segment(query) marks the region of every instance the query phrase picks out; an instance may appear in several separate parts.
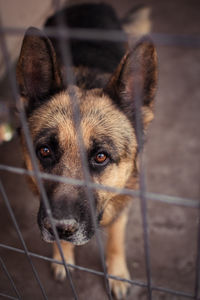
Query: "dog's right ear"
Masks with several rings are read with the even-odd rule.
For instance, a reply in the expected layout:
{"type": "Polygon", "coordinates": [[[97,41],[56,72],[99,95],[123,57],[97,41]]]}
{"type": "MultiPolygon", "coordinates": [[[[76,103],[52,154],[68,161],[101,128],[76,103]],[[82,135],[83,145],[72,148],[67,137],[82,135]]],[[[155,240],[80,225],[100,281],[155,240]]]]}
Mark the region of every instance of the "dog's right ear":
{"type": "Polygon", "coordinates": [[[144,129],[146,129],[153,118],[154,114],[153,113],[154,101],[157,84],[157,54],[155,46],[149,37],[144,37],[135,47],[131,49],[125,54],[120,63],[108,82],[104,90],[125,113],[134,125],[136,124],[139,110],[141,110],[141,121],[144,129]]]}
{"type": "Polygon", "coordinates": [[[26,31],[23,42],[19,59],[17,65],[17,81],[19,88],[20,93],[23,98],[24,104],[26,109],[36,107],[52,95],[62,89],[62,81],[59,68],[56,59],[56,54],[51,42],[45,34],[41,31],[35,28],[31,27],[26,31]]]}

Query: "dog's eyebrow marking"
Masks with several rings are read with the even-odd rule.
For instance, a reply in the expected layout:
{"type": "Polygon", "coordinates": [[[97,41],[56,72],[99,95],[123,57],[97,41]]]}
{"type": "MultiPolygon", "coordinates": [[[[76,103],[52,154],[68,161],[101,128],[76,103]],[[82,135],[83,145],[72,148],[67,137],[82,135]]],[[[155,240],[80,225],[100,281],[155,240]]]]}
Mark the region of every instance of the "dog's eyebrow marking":
{"type": "Polygon", "coordinates": [[[40,141],[44,141],[44,142],[49,140],[52,136],[56,136],[55,137],[58,135],[58,131],[56,127],[55,128],[51,128],[45,127],[47,128],[44,128],[40,131],[39,132],[34,138],[34,144],[38,143],[40,141]]]}
{"type": "Polygon", "coordinates": [[[112,138],[102,134],[98,137],[92,138],[91,139],[90,153],[91,151],[92,153],[99,149],[99,150],[104,148],[106,150],[111,153],[116,160],[117,161],[119,162],[119,157],[121,157],[123,152],[126,154],[130,154],[130,146],[131,142],[129,138],[125,135],[122,136],[120,141],[118,140],[115,142],[112,138]]]}
{"type": "Polygon", "coordinates": [[[108,152],[108,153],[112,155],[112,157],[115,162],[119,162],[119,150],[115,144],[112,139],[107,136],[103,135],[102,135],[99,137],[91,138],[91,145],[89,151],[88,149],[89,157],[90,157],[95,154],[95,153],[99,151],[103,151],[103,150],[108,152]]]}
{"type": "Polygon", "coordinates": [[[92,147],[97,147],[97,146],[101,148],[101,147],[105,147],[115,150],[117,150],[117,148],[112,139],[105,135],[102,135],[102,134],[98,137],[92,138],[92,147]]]}

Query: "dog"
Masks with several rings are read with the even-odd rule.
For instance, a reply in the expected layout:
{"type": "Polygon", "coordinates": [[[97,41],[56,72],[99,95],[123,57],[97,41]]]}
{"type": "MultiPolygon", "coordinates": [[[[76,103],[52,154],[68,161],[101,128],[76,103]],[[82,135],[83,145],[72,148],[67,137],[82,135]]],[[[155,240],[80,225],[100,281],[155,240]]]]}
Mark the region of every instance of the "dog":
{"type": "MultiPolygon", "coordinates": [[[[142,131],[145,132],[154,115],[153,108],[157,82],[157,57],[156,50],[151,40],[147,37],[142,39],[133,46],[129,46],[125,39],[118,41],[80,39],[70,38],[48,37],[48,30],[58,25],[61,19],[63,24],[73,29],[79,28],[105,31],[114,30],[120,31],[124,38],[126,34],[122,28],[125,23],[120,21],[113,10],[108,4],[81,4],[68,7],[58,12],[47,20],[43,31],[31,27],[26,31],[17,65],[17,82],[19,87],[20,99],[26,114],[28,125],[40,171],[46,173],[68,177],[78,180],[85,180],[82,157],[85,153],[86,165],[90,180],[94,183],[117,188],[127,188],[136,189],[138,185],[138,172],[137,161],[139,149],[137,121],[138,106],[136,102],[138,94],[141,101],[140,117],[142,131]],[[62,55],[64,50],[71,53],[72,64],[65,66],[65,60],[62,55]],[[78,105],[79,115],[79,120],[75,122],[73,108],[78,105]],[[80,130],[83,144],[81,149],[79,142],[78,127],[80,130]],[[73,81],[66,77],[73,73],[73,81]]],[[[94,210],[93,216],[86,187],[48,180],[43,180],[44,185],[51,209],[54,222],[62,247],[66,263],[74,264],[74,245],[84,245],[94,236],[96,226],[104,226],[109,234],[106,249],[106,260],[108,273],[123,278],[130,279],[125,257],[125,230],[129,205],[133,197],[104,189],[90,189],[94,210]]],[[[56,245],[53,230],[41,198],[38,216],[38,223],[44,241],[53,243],[53,259],[61,260],[60,254],[56,245]]],[[[109,279],[111,290],[116,299],[125,299],[129,287],[129,283],[109,279]]],[[[20,134],[26,168],[33,171],[33,166],[27,146],[23,130],[20,134]]],[[[62,265],[52,264],[56,280],[65,280],[65,269],[62,265]]],[[[33,189],[40,195],[35,177],[31,177],[33,189]]]]}

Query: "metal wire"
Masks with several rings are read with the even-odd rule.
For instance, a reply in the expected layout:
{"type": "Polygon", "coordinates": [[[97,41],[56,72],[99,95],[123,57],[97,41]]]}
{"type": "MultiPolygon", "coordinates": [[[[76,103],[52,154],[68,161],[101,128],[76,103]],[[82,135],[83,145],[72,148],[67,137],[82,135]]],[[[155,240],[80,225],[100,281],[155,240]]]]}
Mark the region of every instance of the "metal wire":
{"type": "Polygon", "coordinates": [[[26,256],[30,264],[36,280],[37,281],[43,295],[44,299],[46,299],[47,300],[48,298],[45,291],[38,274],[32,261],[30,256],[29,256],[27,247],[24,240],[19,227],[18,225],[12,209],[9,202],[8,198],[6,194],[3,186],[1,180],[0,181],[0,189],[2,196],[3,199],[6,205],[12,220],[15,228],[17,232],[19,238],[22,244],[26,254],[26,256]]]}
{"type": "MultiPolygon", "coordinates": [[[[140,190],[136,191],[129,189],[119,189],[92,183],[90,177],[86,161],[85,150],[83,146],[82,134],[78,125],[80,124],[80,113],[77,105],[72,104],[73,114],[78,136],[78,142],[80,149],[82,166],[84,174],[84,180],[80,180],[54,175],[39,172],[28,129],[25,114],[19,102],[17,88],[15,83],[14,74],[9,72],[11,63],[8,54],[4,38],[4,34],[15,35],[20,35],[24,34],[24,28],[15,28],[3,27],[0,23],[0,35],[1,45],[10,79],[14,98],[17,104],[20,113],[20,117],[25,134],[27,144],[29,149],[34,170],[30,171],[5,165],[0,165],[0,170],[25,175],[35,176],[52,227],[61,256],[62,262],[48,257],[29,252],[27,248],[19,227],[16,220],[3,186],[0,181],[0,190],[17,232],[19,238],[23,246],[24,250],[1,244],[0,247],[9,250],[24,254],[26,255],[43,295],[43,298],[48,299],[39,277],[31,259],[33,257],[64,265],[73,293],[74,299],[79,299],[69,271],[70,267],[96,275],[105,277],[108,298],[113,299],[108,284],[108,278],[122,281],[148,289],[148,299],[152,300],[152,291],[158,291],[167,293],[176,296],[180,296],[191,299],[199,299],[200,277],[200,223],[199,223],[196,270],[196,279],[194,295],[187,293],[166,288],[159,287],[152,284],[151,266],[150,259],[150,249],[148,233],[147,199],[175,205],[180,205],[193,208],[199,208],[200,203],[199,200],[170,196],[161,194],[149,193],[145,191],[144,167],[141,153],[140,160],[140,190]],[[141,212],[142,216],[146,271],[147,283],[139,282],[141,281],[130,280],[107,274],[104,255],[101,240],[98,231],[96,231],[97,242],[103,268],[103,272],[101,272],[75,265],[67,264],[65,261],[62,249],[52,216],[51,210],[49,204],[41,179],[47,179],[86,187],[94,224],[96,226],[94,220],[93,193],[93,189],[102,189],[115,192],[121,194],[140,197],[141,203],[141,212]]],[[[90,40],[107,40],[115,42],[126,41],[121,32],[116,30],[108,31],[80,29],[71,29],[64,27],[62,21],[57,28],[46,29],[46,32],[49,37],[60,37],[61,46],[65,65],[71,65],[71,55],[67,46],[62,43],[63,37],[90,40]]],[[[152,34],[151,36],[155,43],[161,45],[168,45],[198,48],[200,47],[200,37],[182,35],[152,34]]],[[[1,258],[0,259],[1,264],[15,291],[17,298],[0,292],[0,296],[10,299],[22,299],[16,287],[14,282],[1,258]]],[[[138,105],[136,122],[137,132],[139,139],[139,144],[142,144],[140,112],[141,101],[140,96],[136,95],[138,105]]],[[[75,84],[75,80],[70,68],[66,68],[66,75],[68,82],[75,84]]],[[[59,1],[54,0],[55,9],[59,5],[59,1]]],[[[76,98],[73,94],[73,100],[76,104],[76,98]]]]}
{"type": "MultiPolygon", "coordinates": [[[[142,218],[143,232],[144,247],[145,259],[145,264],[147,281],[148,299],[152,300],[152,279],[151,272],[150,253],[150,249],[148,229],[147,212],[147,205],[145,191],[146,187],[145,186],[145,177],[144,173],[143,154],[143,148],[144,140],[143,133],[142,116],[141,112],[142,106],[142,94],[143,96],[142,84],[137,82],[134,86],[134,90],[133,101],[135,101],[135,107],[136,133],[138,144],[139,154],[138,152],[139,170],[140,170],[139,175],[139,187],[140,205],[142,218]]],[[[142,72],[141,67],[141,60],[136,65],[135,70],[132,76],[142,78],[141,76],[142,72]]]]}
{"type": "Polygon", "coordinates": [[[0,256],[0,262],[5,273],[13,288],[19,300],[21,300],[21,296],[13,280],[11,275],[8,270],[2,258],[0,256]]]}
{"type": "MultiPolygon", "coordinates": [[[[137,286],[143,287],[147,287],[147,286],[144,282],[133,280],[123,278],[109,274],[108,273],[108,278],[125,282],[130,283],[137,286]]],[[[94,275],[103,276],[104,278],[104,272],[99,271],[76,265],[68,264],[67,263],[68,267],[73,268],[78,270],[83,271],[90,273],[94,275]]],[[[58,264],[62,264],[62,262],[45,256],[39,255],[35,253],[29,252],[29,255],[36,258],[41,259],[52,262],[58,264]]],[[[9,246],[8,246],[4,244],[0,244],[0,247],[8,250],[15,251],[15,252],[24,254],[25,253],[24,250],[9,246]]]]}
{"type": "MultiPolygon", "coordinates": [[[[155,291],[163,292],[174,295],[181,296],[191,299],[195,299],[195,296],[189,293],[184,292],[166,288],[156,286],[152,285],[151,289],[155,291]]],[[[108,278],[121,281],[126,282],[138,287],[145,288],[149,286],[146,283],[141,281],[133,280],[122,278],[108,274],[108,278]]],[[[104,276],[104,273],[96,270],[76,265],[68,264],[68,267],[76,269],[82,271],[90,273],[94,275],[100,276],[104,276]]],[[[35,258],[41,259],[47,261],[59,264],[62,264],[62,262],[49,257],[48,257],[31,252],[29,252],[29,255],[35,258]]],[[[19,253],[24,254],[25,252],[24,250],[20,249],[0,243],[0,248],[1,248],[19,253]]]]}
{"type": "MultiPolygon", "coordinates": [[[[122,42],[127,41],[127,38],[123,35],[121,31],[117,30],[109,30],[109,31],[93,29],[85,29],[81,28],[71,29],[73,28],[66,29],[66,27],[57,29],[52,27],[45,29],[46,34],[50,37],[72,38],[82,40],[99,40],[117,42],[121,41],[122,42]]],[[[156,33],[150,33],[149,35],[152,39],[156,45],[169,46],[177,46],[193,48],[200,48],[200,36],[194,35],[195,36],[189,35],[178,34],[176,35],[172,34],[156,33]]],[[[18,35],[23,36],[26,29],[17,27],[3,27],[2,30],[5,34],[17,36],[18,35]]],[[[137,38],[130,36],[130,39],[137,40],[137,38]]],[[[37,34],[40,35],[40,33],[37,34]]]]}
{"type": "Polygon", "coordinates": [[[15,300],[19,300],[20,299],[15,297],[2,293],[0,293],[0,296],[4,298],[15,300]]]}
{"type": "MultiPolygon", "coordinates": [[[[92,222],[94,227],[96,239],[99,251],[101,262],[103,269],[107,294],[109,300],[112,300],[111,292],[108,280],[108,276],[106,266],[104,253],[101,238],[98,230],[97,229],[94,204],[95,203],[94,198],[92,191],[89,186],[89,182],[91,182],[90,175],[87,162],[87,157],[86,152],[83,141],[82,129],[80,125],[81,123],[81,117],[80,110],[77,97],[75,93],[69,91],[69,96],[71,104],[73,119],[75,128],[77,135],[77,139],[81,161],[84,180],[86,193],[89,204],[91,214],[92,218],[92,222]]],[[[76,86],[76,81],[74,75],[70,67],[66,67],[73,65],[70,48],[69,47],[69,43],[66,43],[62,37],[59,40],[61,51],[61,55],[64,63],[65,69],[65,82],[69,85],[76,86]]],[[[69,29],[61,16],[56,19],[57,24],[58,32],[64,28],[66,28],[66,33],[69,29]]],[[[60,2],[59,0],[55,0],[51,3],[54,3],[55,9],[58,9],[60,2]]]]}
{"type": "Polygon", "coordinates": [[[150,247],[148,229],[147,210],[147,203],[146,201],[147,199],[145,195],[145,183],[144,172],[144,168],[142,160],[142,155],[141,153],[140,164],[140,173],[139,177],[140,181],[140,191],[141,209],[142,217],[143,231],[144,245],[146,268],[146,272],[148,287],[148,299],[151,300],[152,298],[152,281],[150,255],[150,247]]]}
{"type": "MultiPolygon", "coordinates": [[[[175,196],[171,196],[162,194],[155,193],[145,192],[145,195],[148,200],[156,201],[172,205],[174,205],[193,208],[198,208],[200,204],[200,201],[198,200],[188,198],[184,198],[175,196]]],[[[136,197],[139,197],[140,192],[137,190],[130,189],[124,188],[117,188],[91,182],[87,183],[91,188],[96,189],[100,189],[123,195],[128,195],[136,197]]],[[[85,182],[82,180],[75,179],[67,177],[56,175],[40,172],[37,174],[43,179],[47,179],[53,181],[65,183],[70,184],[76,186],[84,186],[85,182]]],[[[17,174],[23,175],[34,176],[34,172],[22,168],[5,165],[0,164],[0,170],[17,174]]]]}
{"type": "MultiPolygon", "coordinates": [[[[52,227],[55,238],[65,270],[75,299],[77,300],[78,298],[74,285],[72,280],[71,275],[66,263],[62,249],[52,215],[46,192],[43,186],[41,179],[38,175],[39,172],[35,155],[32,144],[25,114],[24,110],[20,102],[19,97],[18,88],[17,88],[14,74],[9,70],[11,70],[10,65],[11,65],[3,33],[0,31],[0,39],[1,44],[2,52],[4,56],[6,64],[11,86],[14,99],[15,99],[16,105],[18,107],[19,115],[27,144],[28,149],[30,154],[31,161],[33,165],[33,168],[35,176],[41,196],[46,210],[46,213],[49,218],[50,223],[52,227]]],[[[37,282],[39,283],[43,293],[43,296],[47,299],[46,293],[41,285],[40,280],[37,282]]],[[[2,26],[1,19],[0,22],[0,29],[1,31],[2,26]]],[[[34,274],[38,277],[36,272],[34,269],[34,274]]]]}

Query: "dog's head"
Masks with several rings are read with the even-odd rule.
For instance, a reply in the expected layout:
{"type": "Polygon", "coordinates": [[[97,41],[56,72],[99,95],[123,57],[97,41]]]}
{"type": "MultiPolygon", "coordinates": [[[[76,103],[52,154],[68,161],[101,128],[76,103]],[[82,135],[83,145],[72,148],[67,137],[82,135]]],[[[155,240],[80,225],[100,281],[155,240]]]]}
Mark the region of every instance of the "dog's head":
{"type": "MultiPolygon", "coordinates": [[[[31,28],[26,33],[17,67],[17,79],[21,96],[21,100],[27,115],[28,124],[40,170],[47,173],[69,177],[73,179],[84,180],[86,175],[82,165],[84,155],[86,162],[85,170],[89,172],[90,179],[95,183],[120,188],[124,188],[134,171],[136,156],[138,151],[136,114],[139,110],[136,101],[141,100],[141,122],[144,131],[153,117],[153,102],[157,77],[157,67],[156,52],[152,42],[146,39],[141,42],[133,49],[127,52],[103,89],[98,89],[85,90],[73,85],[64,88],[63,82],[54,49],[49,39],[38,30],[31,28]],[[79,105],[79,120],[74,121],[74,115],[73,102],[79,105]],[[83,156],[81,151],[77,128],[80,129],[84,150],[83,156]]],[[[83,244],[89,240],[94,232],[94,222],[104,222],[104,215],[109,221],[122,209],[126,202],[125,198],[117,197],[114,193],[101,189],[91,190],[91,200],[85,186],[64,183],[47,180],[43,180],[44,186],[48,197],[56,227],[60,238],[76,244],[83,244]],[[95,212],[92,218],[90,199],[94,208],[95,212]]],[[[45,241],[54,241],[54,236],[42,199],[38,216],[38,222],[45,241]]],[[[29,170],[33,169],[25,139],[22,131],[22,141],[26,166],[29,170]]],[[[37,185],[33,176],[32,180],[35,186],[37,185]]]]}

